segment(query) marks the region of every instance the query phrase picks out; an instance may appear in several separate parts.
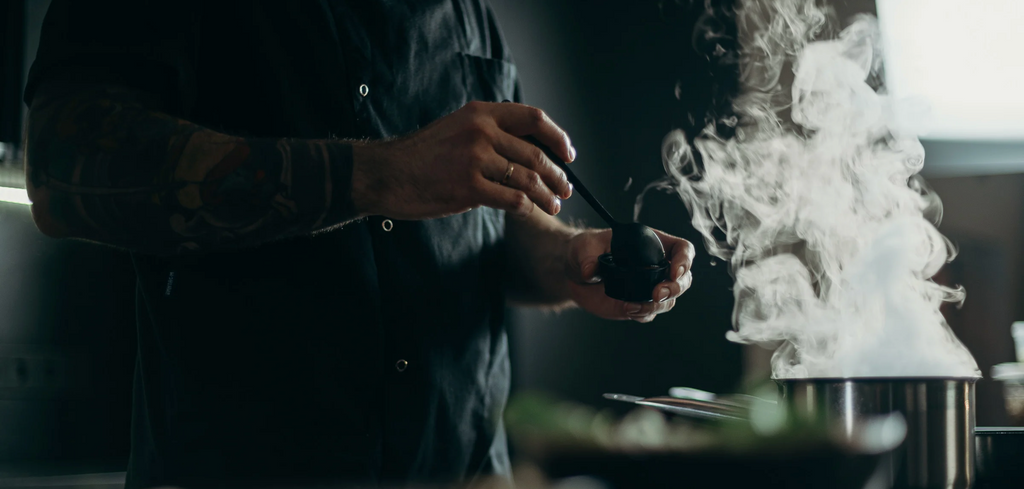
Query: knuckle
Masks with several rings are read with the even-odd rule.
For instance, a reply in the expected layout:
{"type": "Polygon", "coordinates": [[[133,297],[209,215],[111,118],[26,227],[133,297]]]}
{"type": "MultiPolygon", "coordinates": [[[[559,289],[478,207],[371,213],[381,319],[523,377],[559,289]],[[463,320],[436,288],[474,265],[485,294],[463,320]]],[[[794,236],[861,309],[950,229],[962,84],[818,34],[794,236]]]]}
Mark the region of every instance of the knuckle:
{"type": "Polygon", "coordinates": [[[481,126],[479,129],[481,138],[486,142],[489,148],[493,147],[494,143],[497,139],[497,135],[496,126],[494,122],[489,120],[485,120],[481,122],[481,126]]]}
{"type": "Polygon", "coordinates": [[[485,121],[481,118],[473,118],[467,125],[465,129],[466,135],[473,141],[478,141],[486,139],[489,136],[487,127],[485,121]]]}
{"type": "Polygon", "coordinates": [[[477,114],[481,112],[484,108],[484,103],[480,101],[475,100],[469,102],[464,105],[463,109],[467,112],[471,114],[477,114]]]}
{"type": "Polygon", "coordinates": [[[480,143],[471,146],[469,152],[469,156],[474,167],[475,168],[479,169],[484,161],[491,155],[490,147],[484,144],[480,143]]]}
{"type": "Polygon", "coordinates": [[[547,158],[543,151],[538,148],[534,148],[531,153],[531,163],[535,169],[540,170],[548,169],[550,164],[547,160],[547,158]]]}
{"type": "Polygon", "coordinates": [[[514,192],[506,205],[505,210],[514,214],[520,214],[526,206],[526,204],[529,200],[525,193],[521,192],[514,192]]]}
{"type": "Polygon", "coordinates": [[[544,183],[542,179],[539,174],[534,172],[528,178],[526,184],[529,190],[534,191],[539,191],[543,189],[544,183]]]}
{"type": "Polygon", "coordinates": [[[545,123],[547,116],[544,111],[538,108],[534,107],[530,107],[529,111],[527,115],[531,124],[535,127],[539,127],[545,123]]]}
{"type": "Polygon", "coordinates": [[[688,257],[692,260],[695,256],[696,250],[692,243],[687,240],[683,240],[682,246],[687,257],[688,257]]]}
{"type": "Polygon", "coordinates": [[[512,210],[519,214],[528,214],[530,210],[532,210],[533,203],[525,193],[521,192],[517,192],[512,202],[512,210]]]}
{"type": "Polygon", "coordinates": [[[681,292],[681,286],[679,282],[672,282],[666,285],[669,291],[669,293],[667,297],[666,302],[673,300],[674,297],[678,296],[681,292]]]}
{"type": "Polygon", "coordinates": [[[558,169],[556,174],[557,174],[558,187],[562,191],[567,191],[570,185],[567,177],[565,173],[558,169]]]}
{"type": "Polygon", "coordinates": [[[684,277],[683,283],[680,287],[680,294],[688,290],[692,285],[693,281],[692,274],[688,271],[684,277]]]}

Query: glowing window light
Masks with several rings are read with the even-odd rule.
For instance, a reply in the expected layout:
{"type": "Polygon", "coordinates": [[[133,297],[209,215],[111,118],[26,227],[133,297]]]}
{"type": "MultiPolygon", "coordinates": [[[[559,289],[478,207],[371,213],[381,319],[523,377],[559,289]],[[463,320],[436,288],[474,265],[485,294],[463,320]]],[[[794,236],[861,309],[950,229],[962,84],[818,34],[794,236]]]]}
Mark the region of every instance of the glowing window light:
{"type": "Polygon", "coordinates": [[[887,84],[896,97],[919,96],[929,103],[931,110],[928,118],[926,139],[984,140],[1024,140],[1024,58],[1019,51],[1024,44],[1024,2],[1017,0],[876,0],[884,47],[887,84]]]}
{"type": "Polygon", "coordinates": [[[4,202],[17,204],[30,205],[31,203],[25,189],[20,188],[0,187],[0,202],[4,202]]]}

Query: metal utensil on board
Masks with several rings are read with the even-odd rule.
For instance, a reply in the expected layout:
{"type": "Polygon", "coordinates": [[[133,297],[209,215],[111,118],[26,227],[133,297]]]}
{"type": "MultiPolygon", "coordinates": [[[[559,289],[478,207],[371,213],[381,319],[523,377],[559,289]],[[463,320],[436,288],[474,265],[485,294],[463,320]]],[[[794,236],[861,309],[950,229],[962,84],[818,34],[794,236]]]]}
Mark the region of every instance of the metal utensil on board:
{"type": "MultiPolygon", "coordinates": [[[[779,387],[781,404],[786,407],[789,416],[822,424],[852,438],[865,420],[897,411],[904,416],[907,427],[906,438],[899,453],[893,455],[890,481],[895,488],[968,488],[974,483],[975,403],[975,378],[921,378],[850,378],[782,379],[776,381],[779,387]]],[[[707,404],[712,408],[701,419],[721,418],[722,401],[662,398],[642,398],[638,403],[688,417],[707,404]]],[[[741,409],[730,411],[733,419],[745,417],[750,412],[741,409]]]]}
{"type": "Polygon", "coordinates": [[[717,401],[692,399],[683,399],[672,397],[660,397],[644,398],[622,394],[609,394],[603,396],[608,399],[626,402],[658,409],[672,414],[685,416],[698,419],[717,420],[730,419],[737,420],[746,419],[749,407],[717,401]]]}

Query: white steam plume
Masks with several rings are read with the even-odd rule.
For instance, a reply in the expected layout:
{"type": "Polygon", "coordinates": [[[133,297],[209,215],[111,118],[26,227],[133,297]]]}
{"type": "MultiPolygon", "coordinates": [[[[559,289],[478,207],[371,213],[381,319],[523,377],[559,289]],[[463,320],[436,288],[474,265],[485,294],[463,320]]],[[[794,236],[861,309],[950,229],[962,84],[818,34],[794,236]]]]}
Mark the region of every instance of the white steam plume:
{"type": "Polygon", "coordinates": [[[934,226],[941,217],[941,202],[917,174],[925,162],[917,128],[905,115],[915,107],[892,99],[878,85],[881,67],[879,35],[874,17],[861,16],[832,40],[813,40],[827,30],[827,13],[810,0],[749,1],[741,2],[736,11],[739,40],[740,93],[733,101],[735,136],[718,136],[713,122],[693,139],[677,129],[664,139],[663,158],[668,178],[652,186],[674,189],[684,201],[711,254],[730,261],[736,279],[734,325],[728,339],[777,349],[771,364],[775,378],[936,376],[971,377],[980,375],[975,360],[953,334],[938,310],[943,301],[962,302],[965,291],[936,285],[930,278],[956,254],[952,245],[934,226]]]}

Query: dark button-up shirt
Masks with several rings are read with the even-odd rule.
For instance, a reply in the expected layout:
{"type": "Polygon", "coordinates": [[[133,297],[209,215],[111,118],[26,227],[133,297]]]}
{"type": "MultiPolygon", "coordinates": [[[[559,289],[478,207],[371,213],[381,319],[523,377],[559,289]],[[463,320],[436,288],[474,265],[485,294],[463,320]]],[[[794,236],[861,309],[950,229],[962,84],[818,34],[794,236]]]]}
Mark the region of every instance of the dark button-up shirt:
{"type": "MultiPolygon", "coordinates": [[[[249,250],[164,257],[135,255],[139,343],[128,486],[272,483],[355,483],[464,480],[483,474],[509,471],[501,418],[510,385],[502,287],[504,215],[486,207],[448,218],[410,222],[376,216],[316,236],[271,243],[249,250]]],[[[143,89],[161,99],[165,112],[226,133],[267,138],[382,138],[407,134],[474,100],[517,99],[515,69],[489,9],[478,0],[104,1],[54,0],[46,19],[26,98],[42,79],[86,75],[143,89]]]]}

